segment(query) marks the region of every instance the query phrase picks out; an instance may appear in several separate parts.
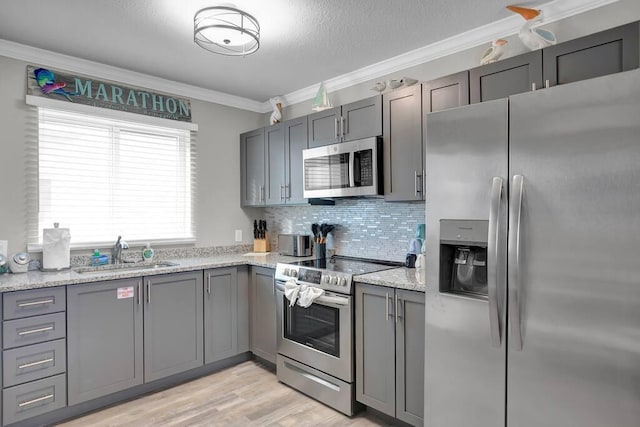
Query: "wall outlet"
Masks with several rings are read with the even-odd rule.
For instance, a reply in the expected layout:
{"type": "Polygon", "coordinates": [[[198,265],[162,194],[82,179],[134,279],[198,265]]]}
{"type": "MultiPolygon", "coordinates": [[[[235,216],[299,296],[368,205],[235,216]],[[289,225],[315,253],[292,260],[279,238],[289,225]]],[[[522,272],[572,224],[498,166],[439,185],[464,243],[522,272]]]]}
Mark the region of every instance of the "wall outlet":
{"type": "Polygon", "coordinates": [[[243,235],[242,230],[235,230],[235,241],[238,242],[242,242],[243,238],[242,233],[243,235]]]}

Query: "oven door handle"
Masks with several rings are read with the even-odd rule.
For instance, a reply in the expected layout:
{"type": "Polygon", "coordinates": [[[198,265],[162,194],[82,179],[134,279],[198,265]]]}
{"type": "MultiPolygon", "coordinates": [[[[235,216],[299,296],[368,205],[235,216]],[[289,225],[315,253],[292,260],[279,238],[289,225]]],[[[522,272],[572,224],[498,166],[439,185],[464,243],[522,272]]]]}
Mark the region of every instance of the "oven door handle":
{"type": "Polygon", "coordinates": [[[331,296],[323,295],[314,300],[314,303],[320,303],[324,305],[328,305],[332,304],[342,306],[348,306],[349,304],[349,298],[345,297],[335,296],[331,296]]]}
{"type": "MultiPolygon", "coordinates": [[[[351,303],[348,297],[343,297],[335,295],[322,295],[314,300],[314,303],[318,303],[322,305],[326,305],[328,306],[332,305],[341,306],[347,306],[351,303]]],[[[284,283],[276,280],[276,290],[280,292],[284,295],[284,289],[285,291],[284,283]]]]}

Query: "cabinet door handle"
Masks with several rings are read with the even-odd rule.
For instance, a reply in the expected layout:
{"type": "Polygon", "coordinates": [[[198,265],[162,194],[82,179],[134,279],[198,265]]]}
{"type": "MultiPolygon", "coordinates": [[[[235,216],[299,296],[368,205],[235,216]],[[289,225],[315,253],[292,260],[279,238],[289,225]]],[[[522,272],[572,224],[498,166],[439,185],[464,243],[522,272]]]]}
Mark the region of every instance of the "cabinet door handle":
{"type": "Polygon", "coordinates": [[[18,366],[18,369],[22,369],[40,365],[46,363],[55,361],[54,360],[54,358],[49,358],[47,359],[46,359],[34,362],[28,363],[21,365],[18,366]]]}
{"type": "Polygon", "coordinates": [[[18,405],[20,408],[34,404],[54,397],[54,394],[50,394],[45,396],[44,396],[31,400],[23,402],[18,405]]]}
{"type": "Polygon", "coordinates": [[[54,329],[54,326],[46,326],[48,327],[39,328],[30,330],[22,331],[18,333],[19,336],[23,336],[32,334],[45,332],[50,331],[54,329]]]}
{"type": "Polygon", "coordinates": [[[421,187],[422,175],[417,171],[418,170],[414,171],[414,191],[416,196],[417,196],[421,193],[421,189],[419,188],[421,187]]]}
{"type": "Polygon", "coordinates": [[[262,185],[260,187],[260,201],[263,202],[265,201],[265,187],[266,186],[262,185]]]}
{"type": "Polygon", "coordinates": [[[137,301],[138,305],[141,305],[141,297],[142,287],[141,289],[142,282],[140,279],[137,284],[138,295],[137,296],[137,301]]]}
{"type": "Polygon", "coordinates": [[[389,311],[389,294],[388,292],[386,293],[385,302],[386,315],[385,319],[388,320],[391,315],[392,317],[392,315],[389,311]]]}
{"type": "Polygon", "coordinates": [[[280,196],[281,200],[285,200],[286,196],[285,187],[284,185],[281,185],[281,189],[280,196]]]}
{"type": "Polygon", "coordinates": [[[339,140],[340,138],[339,127],[338,122],[338,118],[336,117],[334,121],[334,129],[336,140],[339,140]]]}
{"type": "Polygon", "coordinates": [[[18,306],[20,308],[30,307],[30,306],[47,304],[54,303],[54,299],[46,299],[48,300],[43,300],[25,303],[19,303],[18,306]]]}
{"type": "Polygon", "coordinates": [[[210,296],[211,292],[211,276],[209,272],[207,275],[207,292],[210,296]]]}
{"type": "Polygon", "coordinates": [[[342,138],[344,139],[346,136],[347,129],[346,128],[346,121],[344,117],[341,117],[340,120],[341,126],[341,130],[342,138]]]}
{"type": "Polygon", "coordinates": [[[151,285],[152,285],[150,280],[147,280],[147,302],[150,306],[151,302],[151,285]]]}

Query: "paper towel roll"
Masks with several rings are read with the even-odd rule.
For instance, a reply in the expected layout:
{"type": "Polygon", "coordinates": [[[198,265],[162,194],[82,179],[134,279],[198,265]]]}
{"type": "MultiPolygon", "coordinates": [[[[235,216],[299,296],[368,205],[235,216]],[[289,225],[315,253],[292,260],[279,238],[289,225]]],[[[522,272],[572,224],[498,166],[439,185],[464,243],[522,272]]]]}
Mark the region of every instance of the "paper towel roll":
{"type": "Polygon", "coordinates": [[[68,268],[70,267],[70,233],[68,228],[48,228],[43,230],[43,269],[48,270],[56,270],[68,268]]]}

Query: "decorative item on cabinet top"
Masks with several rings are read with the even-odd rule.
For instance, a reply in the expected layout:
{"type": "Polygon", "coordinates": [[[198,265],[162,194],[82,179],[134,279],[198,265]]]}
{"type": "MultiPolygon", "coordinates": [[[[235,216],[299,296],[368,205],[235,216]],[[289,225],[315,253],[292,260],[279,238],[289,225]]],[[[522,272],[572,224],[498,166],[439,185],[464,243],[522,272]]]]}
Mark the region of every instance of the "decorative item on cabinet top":
{"type": "Polygon", "coordinates": [[[277,96],[269,99],[269,101],[273,109],[273,111],[270,117],[270,125],[276,124],[281,122],[282,116],[282,102],[281,97],[277,96]]]}
{"type": "Polygon", "coordinates": [[[480,61],[480,65],[484,65],[498,61],[505,51],[505,46],[509,41],[502,39],[497,39],[492,42],[491,45],[483,54],[480,61]]]}
{"type": "Polygon", "coordinates": [[[556,44],[557,40],[555,34],[549,30],[536,27],[542,19],[542,12],[539,10],[522,7],[514,5],[510,5],[506,7],[511,11],[519,14],[525,19],[525,23],[519,32],[519,37],[525,46],[531,50],[535,50],[556,44]]]}
{"type": "Polygon", "coordinates": [[[321,111],[332,108],[333,106],[328,96],[328,94],[323,82],[321,82],[317,93],[313,101],[312,110],[317,111],[321,111]]]}
{"type": "Polygon", "coordinates": [[[371,86],[371,90],[381,93],[386,89],[390,89],[392,90],[398,88],[402,86],[410,86],[416,84],[419,80],[412,78],[406,76],[399,80],[395,79],[391,79],[384,81],[376,82],[372,88],[371,86]]]}

